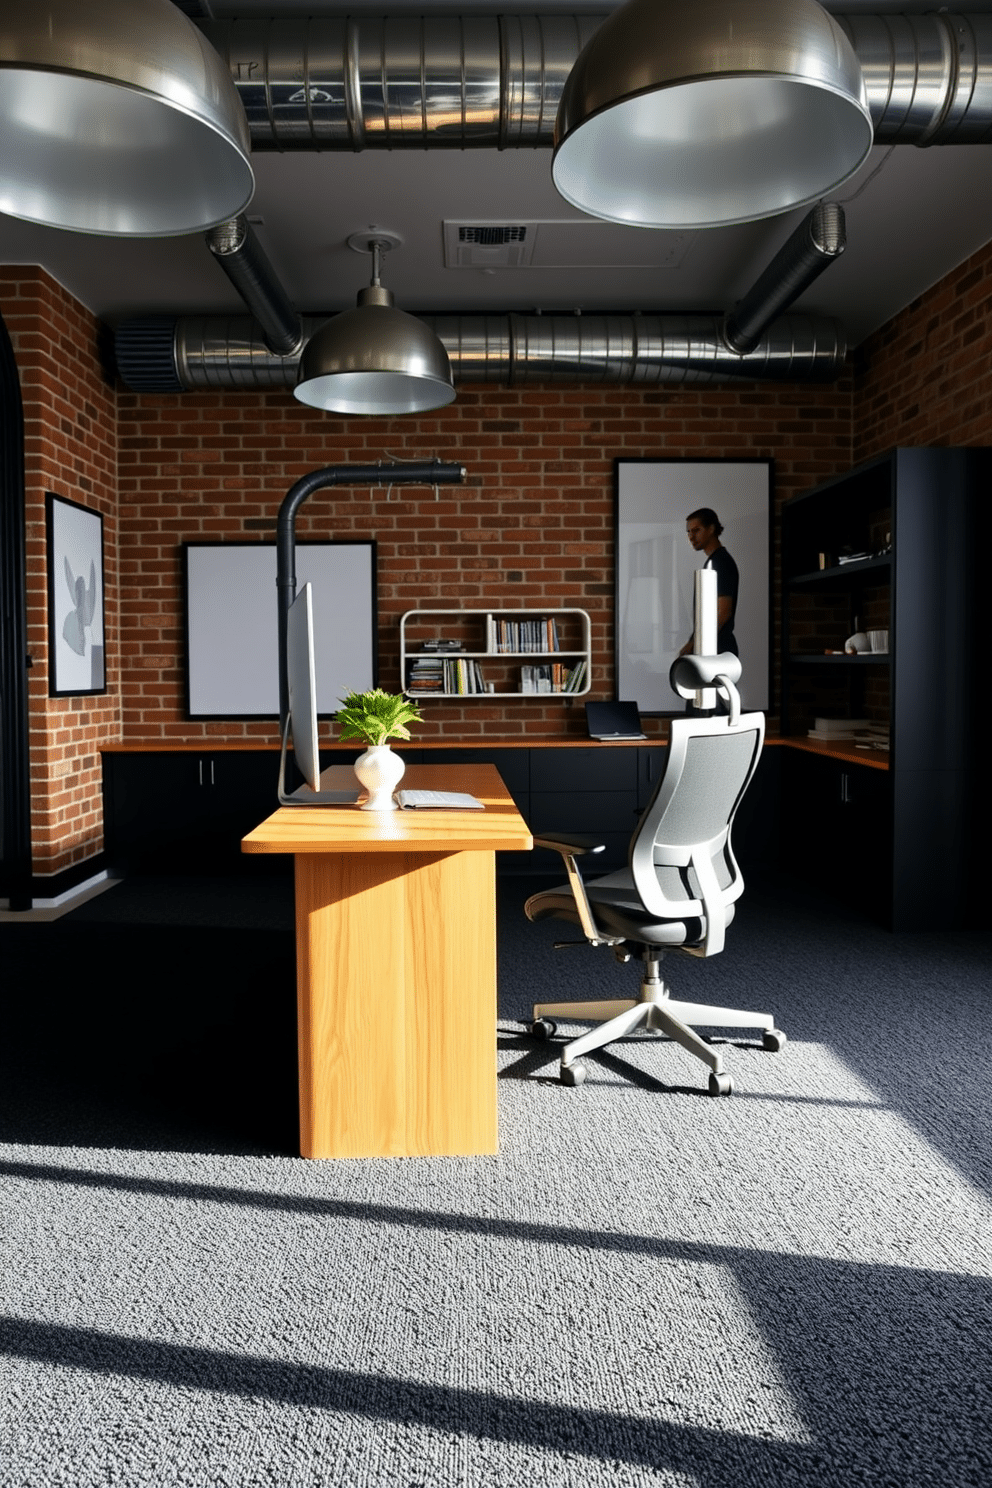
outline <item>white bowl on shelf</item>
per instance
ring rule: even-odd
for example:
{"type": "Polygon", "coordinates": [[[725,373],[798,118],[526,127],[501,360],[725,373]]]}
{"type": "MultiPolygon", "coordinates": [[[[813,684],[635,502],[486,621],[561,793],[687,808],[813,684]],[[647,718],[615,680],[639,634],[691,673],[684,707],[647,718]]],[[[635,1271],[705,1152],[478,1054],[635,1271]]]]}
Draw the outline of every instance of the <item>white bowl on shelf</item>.
{"type": "Polygon", "coordinates": [[[868,653],[871,649],[870,643],[868,637],[865,633],[859,631],[855,633],[846,640],[844,646],[845,653],[850,654],[861,654],[868,653]]]}

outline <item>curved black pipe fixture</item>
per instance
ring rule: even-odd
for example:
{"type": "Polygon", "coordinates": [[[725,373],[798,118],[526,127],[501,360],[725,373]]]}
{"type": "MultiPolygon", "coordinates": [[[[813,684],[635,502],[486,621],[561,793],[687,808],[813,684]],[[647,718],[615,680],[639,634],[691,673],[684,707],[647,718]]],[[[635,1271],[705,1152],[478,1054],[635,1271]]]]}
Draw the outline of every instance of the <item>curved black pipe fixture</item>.
{"type": "Polygon", "coordinates": [[[17,365],[5,323],[0,315],[0,869],[11,910],[31,909],[30,770],[29,766],[25,545],[24,444],[23,408],[17,365]]]}
{"type": "Polygon", "coordinates": [[[454,463],[435,460],[399,464],[341,465],[317,469],[300,478],[288,491],[280,507],[277,523],[278,644],[280,732],[284,732],[289,709],[287,657],[286,653],[288,613],[296,596],[295,554],[296,550],[295,526],[297,513],[303,502],[320,488],[349,484],[362,485],[389,485],[412,484],[433,485],[462,483],[466,473],[465,467],[454,463]]]}

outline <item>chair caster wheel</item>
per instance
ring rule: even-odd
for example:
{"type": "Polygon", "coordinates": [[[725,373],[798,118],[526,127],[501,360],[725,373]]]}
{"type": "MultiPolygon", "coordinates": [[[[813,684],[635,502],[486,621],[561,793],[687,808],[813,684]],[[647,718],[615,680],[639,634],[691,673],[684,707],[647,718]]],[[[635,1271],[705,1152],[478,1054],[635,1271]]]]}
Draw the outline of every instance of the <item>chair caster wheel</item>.
{"type": "Polygon", "coordinates": [[[713,1097],[728,1096],[733,1093],[734,1086],[732,1078],[727,1074],[718,1074],[714,1072],[709,1075],[708,1090],[709,1095],[713,1097]]]}
{"type": "Polygon", "coordinates": [[[560,1070],[560,1080],[563,1085],[574,1087],[581,1085],[586,1080],[586,1067],[581,1063],[574,1063],[567,1066],[562,1066],[560,1070]]]}
{"type": "Polygon", "coordinates": [[[777,1053],[781,1051],[787,1041],[787,1036],[780,1030],[774,1029],[764,1031],[763,1037],[762,1046],[765,1051],[777,1053]]]}
{"type": "Polygon", "coordinates": [[[557,1032],[557,1025],[552,1019],[538,1018],[531,1023],[529,1029],[531,1036],[540,1041],[545,1041],[554,1037],[557,1032]]]}

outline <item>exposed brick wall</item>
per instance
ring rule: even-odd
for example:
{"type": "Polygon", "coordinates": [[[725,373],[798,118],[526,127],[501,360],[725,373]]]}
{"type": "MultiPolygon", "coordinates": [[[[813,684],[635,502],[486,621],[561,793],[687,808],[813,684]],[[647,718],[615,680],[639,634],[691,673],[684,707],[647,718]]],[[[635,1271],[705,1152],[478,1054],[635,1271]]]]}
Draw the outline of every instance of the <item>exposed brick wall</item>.
{"type": "MultiPolygon", "coordinates": [[[[299,511],[298,538],[374,538],[378,541],[381,681],[390,691],[399,689],[399,618],[407,608],[502,608],[582,607],[591,613],[593,636],[593,696],[610,696],[613,684],[613,461],[615,457],[772,457],[777,501],[850,466],[850,384],[846,379],[831,387],[741,387],[665,391],[625,388],[460,389],[456,403],[438,413],[412,419],[343,421],[306,409],[286,393],[119,397],[123,711],[125,740],[276,739],[275,724],[189,722],[183,712],[183,627],[179,545],[184,538],[272,539],[280,500],[300,475],[329,464],[439,457],[466,465],[469,479],[462,487],[422,488],[337,488],[316,493],[299,511]]],[[[417,737],[585,732],[582,710],[553,697],[523,702],[430,702],[417,737]]]]}
{"type": "Polygon", "coordinates": [[[897,446],[963,446],[992,444],[992,243],[984,246],[862,344],[856,356],[852,438],[855,463],[897,446]]]}
{"type": "MultiPolygon", "coordinates": [[[[465,487],[434,490],[341,488],[313,495],[300,514],[299,537],[374,537],[379,541],[380,656],[383,685],[398,688],[398,618],[407,608],[581,606],[593,617],[594,696],[612,691],[612,463],[615,456],[774,458],[776,502],[895,444],[992,443],[988,313],[992,246],[976,254],[865,343],[852,376],[831,387],[461,389],[450,409],[417,419],[342,421],[302,408],[285,393],[141,397],[109,387],[100,366],[97,324],[40,269],[0,269],[0,301],[18,359],[26,414],[34,854],[36,871],[54,871],[100,850],[99,744],[117,742],[275,740],[274,724],[192,723],[184,718],[180,543],[186,538],[271,539],[280,500],[298,476],[323,465],[439,456],[468,466],[465,487]],[[44,491],[52,490],[104,514],[106,553],[107,697],[49,699],[44,491]]],[[[552,698],[514,703],[431,703],[420,736],[582,731],[581,711],[552,698]]]]}
{"type": "Polygon", "coordinates": [[[40,875],[55,873],[100,851],[103,840],[101,744],[120,739],[120,722],[116,560],[116,463],[117,457],[116,394],[100,366],[97,321],[40,268],[0,267],[0,307],[9,331],[18,367],[24,408],[28,615],[31,812],[33,870],[40,875]],[[107,695],[58,698],[49,697],[47,553],[45,493],[50,491],[100,513],[104,518],[106,662],[108,685],[107,695]]]}

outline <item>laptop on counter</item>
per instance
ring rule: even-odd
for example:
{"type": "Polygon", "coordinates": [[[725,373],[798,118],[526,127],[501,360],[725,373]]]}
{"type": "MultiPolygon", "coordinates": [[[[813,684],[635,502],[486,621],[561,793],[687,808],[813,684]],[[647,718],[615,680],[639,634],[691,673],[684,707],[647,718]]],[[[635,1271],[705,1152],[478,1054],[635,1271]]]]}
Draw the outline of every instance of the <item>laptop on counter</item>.
{"type": "Polygon", "coordinates": [[[638,704],[631,701],[590,701],[585,704],[588,733],[591,738],[603,741],[639,740],[647,737],[642,730],[638,704]]]}

